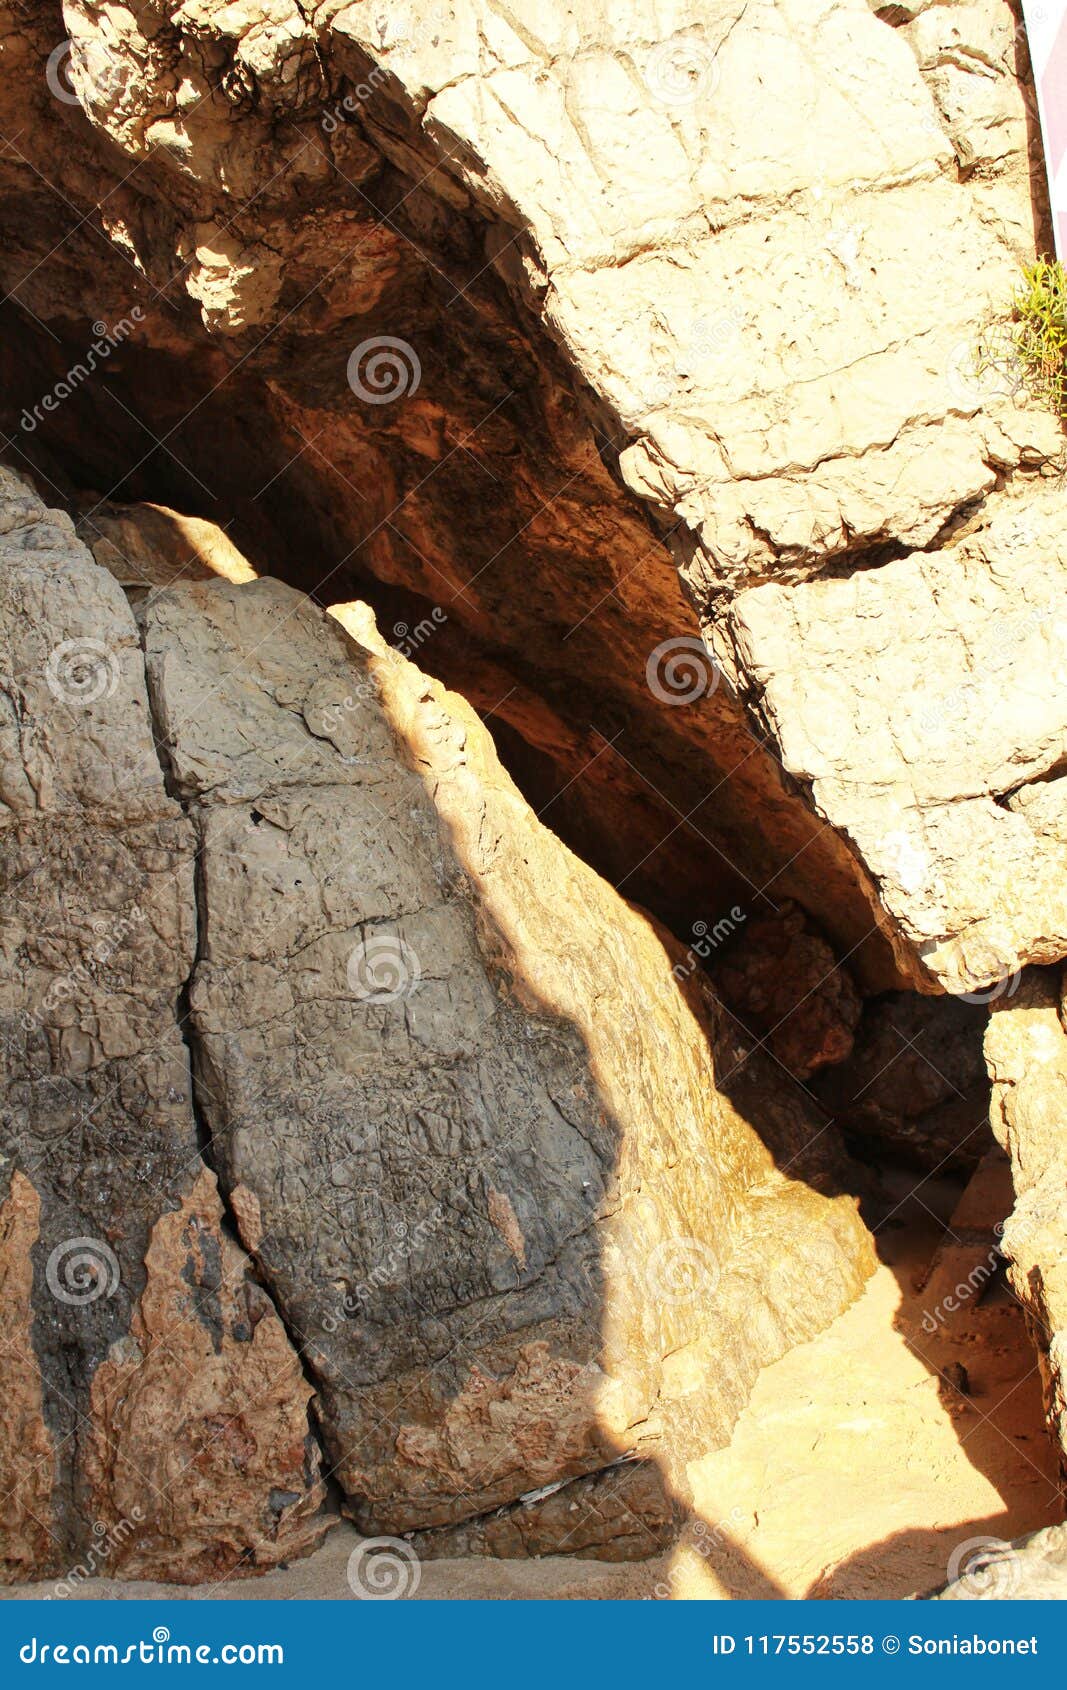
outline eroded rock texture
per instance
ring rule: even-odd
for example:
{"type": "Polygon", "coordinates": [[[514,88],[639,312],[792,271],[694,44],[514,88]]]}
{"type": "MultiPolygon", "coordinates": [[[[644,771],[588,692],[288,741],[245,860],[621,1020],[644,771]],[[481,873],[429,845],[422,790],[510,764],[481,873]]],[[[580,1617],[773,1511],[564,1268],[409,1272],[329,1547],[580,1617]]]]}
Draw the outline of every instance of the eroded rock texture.
{"type": "Polygon", "coordinates": [[[851,1054],[838,1065],[823,1070],[813,1088],[841,1129],[861,1145],[864,1155],[877,1161],[888,1154],[932,1171],[974,1167],[992,1147],[989,1120],[989,1082],[983,1058],[982,1042],[988,1014],[985,1004],[954,997],[933,997],[910,993],[895,993],[866,1000],[851,1054]]]}
{"type": "MultiPolygon", "coordinates": [[[[368,1530],[462,1529],[451,1548],[641,1555],[668,1540],[683,1502],[685,1456],[727,1438],[758,1369],[849,1303],[873,1262],[853,1200],[829,1195],[835,1156],[800,1096],[717,1026],[707,988],[675,978],[677,949],[540,825],[505,774],[478,716],[382,643],[363,605],[326,613],[278,581],[173,583],[169,541],[156,550],[159,513],[136,518],[145,549],[133,588],[142,637],[123,591],[58,517],[4,471],[1,566],[5,657],[5,1044],[9,1099],[0,1263],[9,1309],[0,1446],[15,1521],[5,1549],[7,1577],[68,1572],[106,1534],[110,1572],[194,1580],[268,1565],[312,1546],[326,1523],[307,1406],[315,1385],[323,1438],[350,1510],[368,1530]],[[198,1134],[189,1078],[190,1043],[205,1128],[198,1134]]],[[[100,554],[120,577],[127,569],[109,541],[100,554]]],[[[223,555],[201,535],[200,559],[223,555]]]]}
{"type": "Polygon", "coordinates": [[[1064,983],[1059,970],[1028,969],[1011,982],[1011,990],[994,1004],[986,1037],[986,1056],[993,1083],[992,1126],[1011,1158],[1016,1202],[1003,1234],[1003,1249],[1009,1257],[1009,1279],[1024,1308],[1041,1362],[1047,1415],[1067,1473],[1067,1246],[1065,1219],[1067,1207],[1067,1020],[1064,1009],[1064,983]]]}
{"type": "Polygon", "coordinates": [[[1062,671],[1061,635],[1045,614],[1063,563],[1035,489],[1062,453],[1058,425],[1027,398],[1011,360],[981,350],[1042,230],[1025,41],[1005,0],[875,12],[861,0],[627,6],[549,5],[526,24],[487,0],[383,14],[329,0],[316,8],[87,0],[34,8],[8,1],[2,181],[20,230],[1,260],[15,299],[60,334],[59,348],[28,323],[10,390],[12,450],[55,477],[231,518],[253,562],[275,553],[296,582],[340,599],[368,574],[397,588],[403,621],[436,603],[449,617],[433,661],[522,739],[525,766],[547,761],[562,795],[555,825],[590,830],[609,858],[614,817],[633,815],[648,844],[617,876],[674,921],[712,920],[740,894],[754,910],[791,896],[815,915],[866,986],[988,987],[1010,957],[1047,962],[1065,950],[1061,871],[1063,697],[1049,684],[1036,722],[1019,719],[1035,670],[1062,671]],[[120,331],[105,379],[65,378],[97,322],[120,331]],[[997,734],[975,744],[972,730],[988,641],[997,644],[997,734]],[[726,679],[693,643],[701,628],[726,679]],[[225,442],[226,500],[215,484],[225,442]]]}
{"type": "Polygon", "coordinates": [[[0,1260],[6,1322],[0,1361],[0,1488],[4,1496],[3,1568],[8,1577],[65,1573],[107,1537],[113,1567],[185,1580],[272,1564],[311,1545],[322,1532],[310,1522],[323,1496],[305,1408],[311,1392],[267,1295],[247,1280],[247,1261],[222,1230],[222,1205],[199,1151],[179,999],[194,957],[193,829],[167,794],[153,743],[137,629],[122,591],[75,539],[69,519],[49,512],[6,471],[0,473],[0,632],[3,678],[0,735],[4,1110],[0,1260]]]}
{"type": "MultiPolygon", "coordinates": [[[[852,1297],[870,1261],[853,1205],[778,1174],[756,1130],[718,1091],[701,993],[678,987],[667,940],[542,827],[504,773],[478,717],[382,644],[363,606],[335,610],[360,644],[293,590],[267,580],[251,586],[181,585],[155,597],[143,614],[148,679],[171,778],[201,830],[203,940],[191,994],[204,1110],[243,1234],[301,1344],[319,1388],[323,1435],[350,1510],[366,1530],[397,1533],[460,1523],[609,1467],[621,1455],[662,1458],[668,1484],[597,1482],[579,1489],[577,1515],[535,1500],[504,1529],[467,1528],[464,1546],[634,1553],[662,1540],[685,1453],[724,1440],[759,1366],[852,1297]]],[[[788,1100],[803,1137],[818,1131],[799,1100],[788,1100]]]]}
{"type": "MultiPolygon", "coordinates": [[[[1020,267],[1042,245],[1044,212],[1024,42],[1006,0],[875,10],[860,0],[545,5],[529,20],[490,0],[421,8],[141,0],[2,0],[0,144],[5,452],[78,512],[81,534],[138,599],[168,786],[150,749],[134,623],[115,583],[99,599],[89,557],[13,580],[13,674],[3,788],[16,881],[11,944],[33,963],[32,1000],[83,967],[91,984],[15,1040],[16,1081],[31,1139],[88,1096],[124,1153],[149,1154],[159,1190],[114,1249],[125,1300],[94,1299],[91,1331],[32,1332],[37,1354],[106,1356],[124,1335],[161,1362],[143,1267],[200,1167],[176,1006],[194,956],[193,818],[204,921],[191,996],[203,1106],[232,1212],[320,1389],[327,1442],[357,1519],[393,1529],[461,1528],[466,1542],[543,1544],[579,1487],[614,1486],[604,1538],[626,1539],[623,1495],[647,1495],[648,1457],[722,1436],[754,1366],[850,1291],[862,1252],[851,1213],[777,1174],[733,1096],[805,1139],[805,1118],[759,1054],[718,1091],[706,1050],[742,1035],[706,1021],[688,961],[555,846],[525,858],[520,840],[541,839],[463,709],[384,656],[354,611],[360,653],[276,583],[235,588],[205,578],[237,567],[224,544],[174,532],[179,511],[224,523],[253,566],[336,603],[367,588],[495,724],[510,760],[560,832],[585,841],[619,887],[685,932],[716,933],[723,911],[820,929],[829,957],[801,942],[802,997],[779,1014],[774,982],[738,963],[760,1036],[805,1075],[849,1049],[860,1081],[879,1041],[837,969],[843,959],[859,989],[989,997],[1024,964],[1051,966],[1067,955],[1062,435],[1005,351],[1002,326],[1020,267]],[[55,721],[40,638],[103,644],[105,683],[73,740],[55,721]],[[634,1268],[683,1238],[716,1288],[698,1300],[630,1296],[634,1268]],[[100,999],[90,934],[134,902],[148,913],[115,962],[122,1012],[100,999]],[[63,935],[29,924],[36,872],[63,898],[63,935]],[[47,1082],[28,1047],[48,1028],[47,1082]]],[[[44,1162],[41,1226],[111,1225],[115,1166],[44,1162]]],[[[216,1388],[261,1360],[230,1256],[216,1388]]],[[[870,1079],[871,1111],[952,1131],[949,1095],[909,1115],[870,1079]]],[[[316,1487],[310,1467],[277,1521],[249,1534],[304,1530],[316,1487]]],[[[35,514],[31,550],[68,555],[69,530],[35,514]]],[[[78,1484],[59,1463],[57,1519],[73,1520],[78,1484]]],[[[101,665],[94,649],[73,670],[80,709],[101,665]]],[[[262,1447],[294,1450],[292,1400],[262,1447]]],[[[664,1491],[645,1513],[654,1538],[672,1512],[664,1491]]],[[[57,1409],[47,1432],[58,1449],[74,1422],[57,1409]]],[[[9,1236],[31,1223],[20,1185],[9,1236]]]]}

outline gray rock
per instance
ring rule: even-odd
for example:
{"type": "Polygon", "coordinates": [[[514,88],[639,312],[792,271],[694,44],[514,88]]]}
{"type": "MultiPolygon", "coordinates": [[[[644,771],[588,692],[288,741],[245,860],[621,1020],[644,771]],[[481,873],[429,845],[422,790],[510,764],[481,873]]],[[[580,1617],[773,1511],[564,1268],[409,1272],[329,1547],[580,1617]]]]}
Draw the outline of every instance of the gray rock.
{"type": "MultiPolygon", "coordinates": [[[[144,612],[147,672],[171,778],[201,832],[202,946],[191,992],[202,1106],[245,1242],[274,1292],[319,1388],[323,1437],[352,1514],[366,1531],[407,1532],[457,1524],[609,1467],[623,1454],[658,1463],[678,1492],[686,1454],[724,1442],[760,1366],[849,1301],[870,1266],[869,1245],[851,1204],[781,1178],[757,1135],[715,1086],[709,1018],[695,989],[678,986],[669,944],[537,822],[503,772],[475,714],[384,647],[360,607],[339,608],[360,644],[293,590],[267,580],[249,586],[189,585],[156,596],[144,612]]],[[[532,1503],[530,1519],[482,1536],[483,1544],[545,1545],[544,1507],[532,1503]]],[[[582,1552],[616,1553],[620,1529],[582,1513],[582,1552]]],[[[660,1487],[651,1525],[629,1533],[631,1553],[659,1542],[672,1510],[660,1487]]]]}

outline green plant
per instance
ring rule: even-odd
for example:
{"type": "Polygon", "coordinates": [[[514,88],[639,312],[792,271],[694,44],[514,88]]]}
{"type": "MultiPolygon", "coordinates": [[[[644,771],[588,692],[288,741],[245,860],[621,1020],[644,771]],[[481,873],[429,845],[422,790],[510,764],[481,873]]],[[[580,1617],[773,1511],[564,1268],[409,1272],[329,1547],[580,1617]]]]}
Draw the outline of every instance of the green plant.
{"type": "Polygon", "coordinates": [[[1014,318],[1013,339],[1014,350],[1024,370],[1026,384],[1035,395],[1045,400],[1063,417],[1067,417],[1067,273],[1059,261],[1040,260],[1023,271],[1023,280],[1012,301],[1014,318]]]}

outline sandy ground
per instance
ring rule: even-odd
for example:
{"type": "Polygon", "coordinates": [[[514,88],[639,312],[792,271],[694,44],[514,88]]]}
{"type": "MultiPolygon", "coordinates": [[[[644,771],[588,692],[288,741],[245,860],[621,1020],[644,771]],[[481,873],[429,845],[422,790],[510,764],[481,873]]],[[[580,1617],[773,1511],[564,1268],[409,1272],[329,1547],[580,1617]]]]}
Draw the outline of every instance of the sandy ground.
{"type": "MultiPolygon", "coordinates": [[[[992,1220],[1006,1211],[1006,1198],[986,1180],[957,1206],[958,1190],[929,1185],[896,1212],[888,1196],[877,1235],[882,1262],[859,1301],[820,1336],[764,1371],[729,1446],[692,1465],[690,1473],[697,1508],[677,1549],[653,1563],[622,1567],[560,1557],[524,1562],[435,1560],[418,1569],[414,1599],[897,1597],[942,1586],[953,1551],[973,1537],[1011,1538],[1063,1517],[1051,1448],[1043,1426],[1038,1373],[1019,1310],[989,1269],[992,1220]]],[[[353,1528],[339,1525],[316,1556],[266,1576],[195,1588],[88,1580],[78,1591],[83,1597],[210,1599],[350,1599],[347,1562],[359,1539],[353,1528]]],[[[6,1588],[0,1597],[51,1597],[54,1584],[6,1588]]]]}

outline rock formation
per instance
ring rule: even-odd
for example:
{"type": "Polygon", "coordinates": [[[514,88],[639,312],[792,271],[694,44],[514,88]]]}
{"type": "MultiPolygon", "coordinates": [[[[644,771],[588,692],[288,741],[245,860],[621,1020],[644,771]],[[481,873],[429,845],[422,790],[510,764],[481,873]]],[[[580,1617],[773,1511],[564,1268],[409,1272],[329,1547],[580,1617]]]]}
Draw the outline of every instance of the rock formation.
{"type": "Polygon", "coordinates": [[[1067,719],[1062,427],[1029,392],[1006,326],[1020,267],[1047,244],[1047,213],[1024,37],[1006,0],[874,8],[862,0],[691,0],[550,6],[526,22],[492,0],[426,7],[162,0],[0,0],[0,173],[4,456],[78,526],[3,479],[4,840],[10,855],[8,1050],[14,1105],[0,1216],[0,1265],[23,1369],[6,1392],[0,1458],[20,1469],[10,1576],[80,1553],[93,1516],[131,1507],[130,1471],[198,1473],[120,1552],[136,1568],[263,1566],[321,1532],[318,1433],[358,1523],[469,1549],[633,1553],[671,1530],[687,1447],[724,1438],[757,1366],[842,1307],[866,1269],[867,1237],[833,1186],[835,1123],[931,1168],[987,1150],[975,1028],[989,1006],[995,1130],[1012,1157],[1019,1203],[1004,1242],[1045,1359],[1052,1422],[1061,1425],[1057,967],[1067,955],[1067,719]],[[44,1300],[59,1245],[74,1247],[76,1303],[44,1300]],[[202,1381],[177,1425],[171,1366],[202,1381]],[[373,603],[402,655],[386,650],[360,600],[373,603]],[[664,1261],[668,1291],[648,1295],[646,1263],[664,1261]],[[705,964],[740,1021],[706,998],[705,964]],[[526,796],[499,769],[481,715],[526,796]]]}
{"type": "Polygon", "coordinates": [[[969,1600],[1062,1601],[1067,1594],[1067,1527],[1051,1526],[1012,1542],[986,1538],[965,1543],[963,1556],[957,1556],[951,1583],[933,1596],[933,1600],[969,1600]]]}
{"type": "Polygon", "coordinates": [[[993,1006],[986,1036],[986,1054],[993,1085],[992,1127],[1011,1159],[1016,1202],[1003,1234],[1002,1247],[1009,1260],[1009,1279],[1025,1310],[1040,1359],[1048,1419],[1067,1474],[1067,1365],[1064,1350],[1067,1333],[1067,1143],[1063,1129],[1067,1113],[1067,1015],[1064,1010],[1064,984],[1059,970],[1026,969],[993,1006]]]}
{"type": "Polygon", "coordinates": [[[907,992],[866,999],[852,1050],[841,1063],[825,1068],[814,1083],[815,1094],[843,1131],[874,1161],[889,1152],[916,1166],[934,1170],[974,1167],[992,1146],[989,1122],[989,1083],[983,1058],[982,1040],[988,1016],[987,1006],[957,996],[931,997],[907,992]]]}
{"type": "Polygon", "coordinates": [[[999,734],[969,742],[989,685],[1014,692],[1040,661],[1056,673],[1055,549],[1042,546],[1045,505],[1029,496],[1061,456],[1061,433],[1006,360],[983,350],[1036,238],[1024,42],[1002,0],[878,16],[862,0],[682,6],[667,31],[652,8],[570,8],[526,29],[487,0],[460,0],[426,22],[403,6],[382,17],[330,0],[310,18],[296,6],[75,3],[40,9],[10,0],[0,130],[32,136],[33,168],[16,142],[1,162],[19,233],[2,258],[14,297],[60,338],[32,334],[8,387],[13,448],[49,475],[139,494],[223,517],[252,563],[288,553],[291,579],[340,599],[371,576],[399,588],[408,625],[437,605],[450,622],[435,657],[569,780],[591,754],[581,814],[645,806],[662,873],[630,866],[629,892],[710,923],[741,894],[754,910],[790,895],[815,914],[866,985],[985,989],[1018,959],[1048,962],[1064,948],[1056,824],[1055,767],[1064,700],[1050,684],[1034,725],[998,710],[999,734]],[[1026,548],[1044,561],[1002,608],[1003,584],[1026,548]],[[40,185],[60,159],[79,221],[40,185]],[[104,327],[106,377],[83,373],[94,325],[104,327]],[[974,687],[986,640],[997,643],[997,676],[974,687]],[[228,492],[223,516],[214,473],[224,449],[228,492]]]}
{"type": "Polygon", "coordinates": [[[314,1544],[324,1528],[313,1519],[323,1494],[306,1408],[311,1391],[268,1295],[248,1277],[248,1262],[226,1233],[214,1177],[203,1165],[193,1107],[182,995],[196,953],[192,826],[166,792],[152,737],[141,647],[125,594],[76,540],[68,517],[48,511],[7,470],[0,473],[0,619],[3,683],[0,741],[4,1097],[0,1272],[7,1294],[0,1441],[6,1522],[2,1563],[7,1577],[61,1573],[117,1531],[110,1565],[131,1575],[197,1578],[275,1563],[314,1544]]]}
{"type": "Polygon", "coordinates": [[[18,995],[5,1018],[15,1100],[2,1270],[19,1320],[2,1448],[23,1524],[9,1551],[9,1576],[59,1569],[84,1550],[92,1520],[137,1522],[108,1571],[187,1578],[268,1564],[312,1545],[325,1525],[307,1405],[314,1386],[325,1449],[353,1516],[369,1531],[418,1531],[511,1510],[506,1530],[484,1528],[484,1547],[647,1554],[674,1526],[686,1453],[724,1442],[759,1368],[849,1303],[873,1262],[853,1201],[821,1195],[833,1160],[807,1149],[819,1125],[786,1081],[763,1076],[754,1120],[716,1086],[710,998],[673,972],[677,948],[542,827],[501,769],[478,717],[382,644],[364,606],[338,607],[334,619],[277,581],[158,584],[167,559],[142,570],[136,594],[143,646],[122,589],[55,516],[4,471],[5,791],[10,869],[4,944],[18,995]],[[766,1135],[806,1178],[779,1173],[759,1131],[766,1135]],[[191,1046],[202,1126],[199,1140],[188,1074],[191,1046]],[[566,1515],[535,1493],[565,1488],[566,1515]]]}

